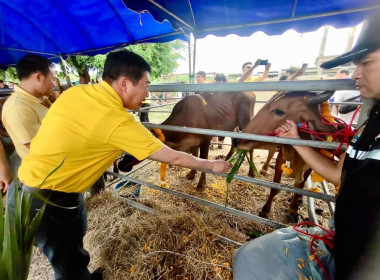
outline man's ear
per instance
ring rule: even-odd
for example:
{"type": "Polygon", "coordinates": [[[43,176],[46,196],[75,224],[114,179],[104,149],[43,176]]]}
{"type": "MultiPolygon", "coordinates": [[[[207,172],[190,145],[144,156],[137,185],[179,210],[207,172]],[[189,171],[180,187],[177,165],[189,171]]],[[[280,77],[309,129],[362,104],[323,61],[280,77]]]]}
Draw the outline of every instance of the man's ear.
{"type": "Polygon", "coordinates": [[[42,78],[42,76],[43,76],[41,72],[34,72],[36,73],[31,74],[35,76],[36,81],[40,82],[42,78]]]}

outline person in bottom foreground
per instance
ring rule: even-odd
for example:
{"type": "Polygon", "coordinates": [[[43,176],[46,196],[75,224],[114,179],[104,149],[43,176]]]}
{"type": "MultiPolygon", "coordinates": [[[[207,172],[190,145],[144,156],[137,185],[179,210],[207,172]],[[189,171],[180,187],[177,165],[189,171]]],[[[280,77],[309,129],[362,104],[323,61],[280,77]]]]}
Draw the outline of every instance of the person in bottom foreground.
{"type": "MultiPolygon", "coordinates": [[[[35,242],[48,258],[54,270],[56,279],[74,280],[103,279],[103,269],[98,269],[91,274],[88,269],[90,258],[88,253],[83,247],[83,240],[87,227],[87,217],[83,202],[83,194],[117,158],[124,150],[139,160],[147,158],[183,167],[208,169],[217,172],[227,172],[231,167],[230,163],[218,160],[203,160],[182,152],[172,150],[156,138],[129,113],[124,109],[138,110],[148,94],[150,67],[143,58],[129,51],[124,50],[111,53],[107,56],[104,67],[103,81],[98,84],[80,85],[69,89],[54,103],[48,112],[36,136],[31,142],[30,153],[23,159],[18,175],[22,184],[21,192],[38,192],[57,205],[74,208],[68,209],[47,205],[41,222],[35,235],[35,242]],[[62,166],[49,176],[48,175],[62,163],[62,166]],[[39,186],[47,178],[43,185],[39,186]]],[[[32,206],[33,216],[43,203],[38,199],[33,199],[32,206]]],[[[15,187],[11,185],[9,193],[9,204],[12,208],[15,187]]]]}
{"type": "MultiPolygon", "coordinates": [[[[308,147],[294,146],[297,151],[310,166],[314,170],[328,180],[336,184],[341,184],[336,204],[335,222],[334,257],[337,280],[352,280],[357,279],[366,280],[379,279],[380,271],[379,265],[380,257],[380,189],[378,172],[380,171],[380,36],[380,9],[376,9],[365,23],[356,45],[351,51],[321,65],[324,68],[330,68],[344,64],[352,60],[357,66],[351,78],[356,80],[357,87],[363,99],[372,99],[376,101],[371,111],[368,119],[359,129],[346,151],[336,164],[313,149],[308,147]]],[[[278,128],[281,137],[299,138],[296,124],[289,120],[278,128]]]]}

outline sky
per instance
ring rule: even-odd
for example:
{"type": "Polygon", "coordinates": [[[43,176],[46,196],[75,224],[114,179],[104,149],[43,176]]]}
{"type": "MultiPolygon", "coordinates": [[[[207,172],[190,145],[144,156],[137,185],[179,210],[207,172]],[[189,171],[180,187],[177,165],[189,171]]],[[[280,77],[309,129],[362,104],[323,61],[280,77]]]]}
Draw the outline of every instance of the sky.
{"type": "MultiPolygon", "coordinates": [[[[298,33],[293,30],[289,30],[281,35],[275,36],[269,36],[262,32],[257,32],[249,37],[240,37],[234,34],[223,37],[218,37],[211,35],[197,40],[197,46],[195,72],[200,71],[205,71],[206,73],[217,72],[226,74],[231,73],[240,73],[242,64],[248,61],[255,62],[257,58],[264,59],[268,59],[272,64],[271,70],[279,70],[288,68],[291,66],[300,66],[304,63],[308,63],[310,67],[315,67],[315,60],[319,53],[320,46],[323,36],[324,28],[322,27],[314,32],[302,33],[298,33]]],[[[330,26],[326,43],[325,55],[339,55],[343,53],[346,47],[350,28],[336,29],[330,26]]],[[[185,58],[178,61],[179,65],[175,73],[188,73],[188,54],[187,49],[181,55],[185,58]]],[[[355,35],[355,42],[362,26],[358,24],[355,35]]],[[[256,71],[263,71],[265,66],[259,66],[256,71]]]]}

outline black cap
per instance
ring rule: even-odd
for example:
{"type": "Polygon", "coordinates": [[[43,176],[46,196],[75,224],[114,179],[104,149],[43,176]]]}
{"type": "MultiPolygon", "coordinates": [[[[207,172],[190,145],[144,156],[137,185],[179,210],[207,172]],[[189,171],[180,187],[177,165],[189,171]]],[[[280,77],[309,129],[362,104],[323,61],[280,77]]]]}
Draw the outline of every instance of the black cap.
{"type": "Polygon", "coordinates": [[[370,53],[380,48],[380,8],[376,8],[366,20],[363,24],[362,30],[360,34],[356,44],[351,51],[348,52],[335,58],[320,65],[321,68],[329,69],[352,61],[361,59],[370,53]]]}

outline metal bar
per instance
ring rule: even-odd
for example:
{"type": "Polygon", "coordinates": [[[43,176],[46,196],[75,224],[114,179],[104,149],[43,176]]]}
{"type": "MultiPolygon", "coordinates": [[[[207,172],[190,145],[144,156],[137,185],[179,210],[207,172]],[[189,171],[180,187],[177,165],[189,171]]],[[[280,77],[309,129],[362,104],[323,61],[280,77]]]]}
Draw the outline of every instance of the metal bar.
{"type": "Polygon", "coordinates": [[[276,229],[286,227],[286,225],[269,220],[252,214],[247,213],[231,208],[227,207],[193,196],[176,191],[166,188],[160,187],[156,185],[149,183],[133,178],[127,177],[116,173],[110,172],[106,172],[113,175],[113,176],[128,180],[137,184],[144,185],[150,188],[157,190],[195,202],[222,211],[226,212],[233,215],[245,218],[252,221],[264,224],[276,229]]]}
{"type": "Polygon", "coordinates": [[[192,26],[176,15],[168,10],[166,8],[159,4],[155,1],[151,0],[146,0],[151,3],[169,15],[183,24],[190,29],[193,30],[193,26],[192,26]]]}
{"type": "Polygon", "coordinates": [[[170,113],[173,111],[149,111],[149,113],[170,113]]]}
{"type": "MultiPolygon", "coordinates": [[[[335,202],[336,198],[333,196],[328,195],[314,192],[302,189],[295,188],[290,186],[280,184],[272,182],[265,181],[257,179],[245,177],[240,175],[234,175],[234,179],[262,186],[280,190],[285,191],[290,193],[294,193],[299,194],[305,196],[309,196],[320,199],[322,200],[335,202]]],[[[205,172],[219,176],[223,177],[227,177],[227,174],[218,173],[214,173],[209,171],[201,170],[205,172]]]]}
{"type": "MultiPolygon", "coordinates": [[[[329,102],[330,105],[361,105],[364,103],[360,102],[329,102]]],[[[171,100],[184,99],[181,97],[174,97],[172,98],[150,98],[145,100],[171,100]]],[[[255,103],[266,103],[269,101],[265,100],[256,100],[255,103]]]]}
{"type": "Polygon", "coordinates": [[[165,107],[166,106],[174,105],[178,102],[173,102],[171,103],[163,104],[159,105],[155,105],[147,107],[142,108],[138,110],[127,110],[130,112],[148,111],[153,108],[165,107]]]}
{"type": "Polygon", "coordinates": [[[346,80],[315,80],[293,81],[256,82],[236,83],[216,83],[194,84],[154,84],[149,86],[149,91],[154,92],[174,92],[178,91],[187,92],[214,92],[237,91],[314,91],[337,90],[356,90],[355,81],[351,80],[346,80]]]}
{"type": "MultiPolygon", "coordinates": [[[[335,207],[333,203],[331,202],[327,202],[330,212],[331,216],[334,217],[335,211],[335,207]]],[[[322,184],[322,188],[325,194],[330,195],[328,187],[326,181],[324,181],[320,184],[322,184]]]]}
{"type": "Polygon", "coordinates": [[[123,197],[120,197],[130,206],[139,209],[151,214],[158,214],[159,212],[155,210],[154,209],[138,203],[123,197]]]}
{"type": "MultiPolygon", "coordinates": [[[[158,128],[164,130],[183,132],[191,133],[196,134],[201,134],[213,136],[220,136],[251,140],[264,142],[268,142],[280,144],[285,144],[303,146],[308,146],[318,148],[331,149],[335,149],[339,147],[339,143],[326,142],[310,140],[306,140],[269,136],[259,135],[247,133],[231,132],[218,130],[213,130],[197,128],[182,127],[165,125],[156,124],[148,123],[143,122],[142,124],[147,128],[158,128]]],[[[341,149],[346,149],[348,145],[343,144],[341,149]]]]}
{"type": "Polygon", "coordinates": [[[220,239],[220,242],[227,244],[231,244],[235,246],[236,248],[240,248],[243,244],[239,243],[240,242],[235,241],[223,236],[217,234],[211,233],[216,236],[220,239]]]}
{"type": "Polygon", "coordinates": [[[108,187],[117,182],[121,180],[122,179],[118,178],[106,184],[105,187],[108,187]]]}
{"type": "Polygon", "coordinates": [[[184,99],[181,97],[171,97],[169,98],[148,98],[144,100],[169,100],[184,99]]]}
{"type": "MultiPolygon", "coordinates": [[[[308,207],[308,214],[310,221],[318,225],[319,224],[315,214],[315,209],[314,198],[310,197],[307,197],[308,207]]],[[[306,184],[309,190],[312,186],[311,176],[310,175],[307,179],[306,184]]]]}

